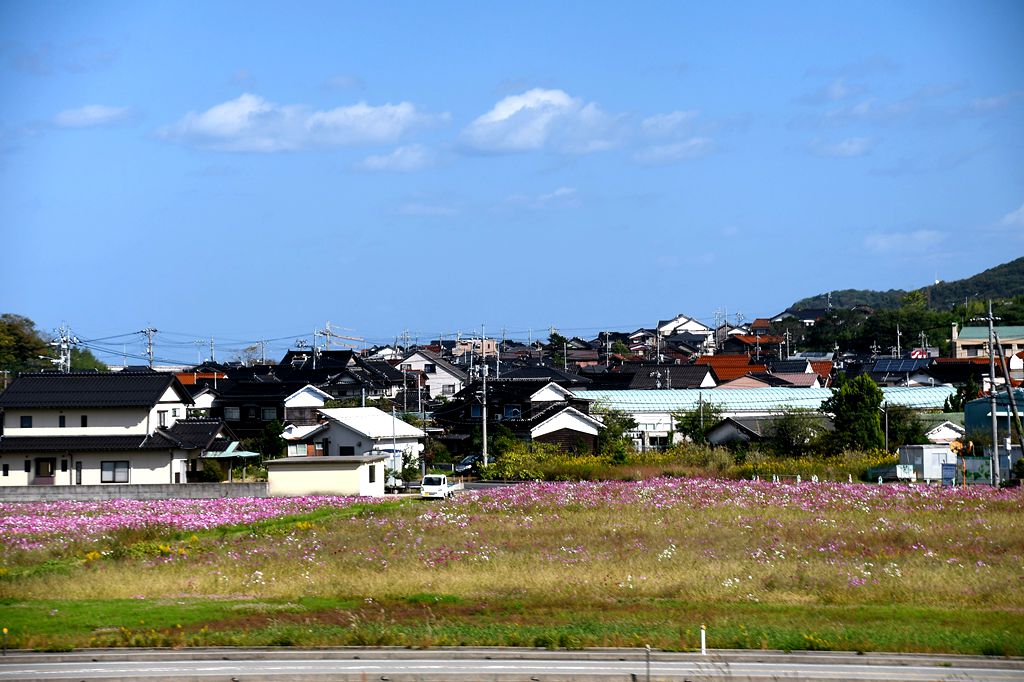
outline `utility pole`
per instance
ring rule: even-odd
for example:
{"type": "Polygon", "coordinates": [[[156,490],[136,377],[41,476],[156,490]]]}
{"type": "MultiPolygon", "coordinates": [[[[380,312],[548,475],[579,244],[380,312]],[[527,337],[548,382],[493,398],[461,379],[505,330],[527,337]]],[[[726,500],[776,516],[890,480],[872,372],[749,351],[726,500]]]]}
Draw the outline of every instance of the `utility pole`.
{"type": "MultiPolygon", "coordinates": [[[[994,356],[996,351],[994,339],[994,320],[992,309],[991,299],[989,299],[987,320],[988,326],[989,367],[990,381],[990,398],[992,441],[992,455],[993,459],[992,474],[992,485],[997,487],[1001,481],[999,456],[998,437],[997,404],[995,385],[995,360],[994,356]]],[[[1009,382],[1009,376],[1006,381],[1009,382]]]]}
{"type": "Polygon", "coordinates": [[[488,452],[487,423],[488,419],[487,410],[487,364],[482,364],[480,368],[482,376],[482,457],[484,466],[489,465],[488,452]]]}
{"type": "Polygon", "coordinates": [[[154,328],[148,327],[139,333],[145,334],[147,338],[147,347],[148,365],[151,370],[154,362],[153,345],[153,339],[158,330],[154,328]]]}
{"type": "Polygon", "coordinates": [[[58,331],[58,337],[49,343],[57,347],[59,355],[57,359],[50,358],[46,356],[40,356],[58,366],[59,371],[63,373],[69,373],[71,370],[71,354],[72,346],[78,344],[78,339],[72,336],[70,330],[66,324],[63,324],[58,331]]]}
{"type": "Polygon", "coordinates": [[[986,320],[988,325],[988,343],[989,365],[991,429],[992,443],[992,473],[991,480],[993,486],[998,486],[1001,479],[999,468],[998,445],[997,401],[995,387],[995,341],[994,322],[997,318],[992,315],[991,298],[988,303],[988,315],[983,318],[972,318],[972,320],[986,320]]]}
{"type": "Polygon", "coordinates": [[[214,339],[211,335],[210,342],[210,358],[211,362],[216,362],[215,355],[215,348],[214,339]]]}
{"type": "Polygon", "coordinates": [[[900,328],[897,322],[896,331],[896,336],[895,357],[897,358],[901,357],[901,333],[900,328]]]}

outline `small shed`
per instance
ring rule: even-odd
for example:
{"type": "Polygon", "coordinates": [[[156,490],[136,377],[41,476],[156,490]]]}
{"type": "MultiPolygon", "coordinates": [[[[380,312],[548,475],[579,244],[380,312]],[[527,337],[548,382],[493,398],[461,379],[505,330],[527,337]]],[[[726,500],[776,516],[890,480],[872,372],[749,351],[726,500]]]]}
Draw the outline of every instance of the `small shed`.
{"type": "Polygon", "coordinates": [[[268,491],[271,496],[334,495],[351,496],[383,496],[385,492],[385,455],[289,457],[267,461],[268,479],[268,491]]]}

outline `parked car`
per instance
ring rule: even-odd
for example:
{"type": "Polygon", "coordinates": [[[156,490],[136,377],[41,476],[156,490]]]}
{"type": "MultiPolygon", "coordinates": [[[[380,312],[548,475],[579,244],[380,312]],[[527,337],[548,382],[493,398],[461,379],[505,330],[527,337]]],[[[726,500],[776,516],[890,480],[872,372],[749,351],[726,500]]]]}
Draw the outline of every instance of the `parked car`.
{"type": "Polygon", "coordinates": [[[454,467],[453,471],[458,474],[463,474],[468,473],[477,469],[483,464],[483,458],[482,454],[473,454],[465,457],[458,462],[454,467]]]}
{"type": "Polygon", "coordinates": [[[455,492],[463,490],[463,485],[461,482],[457,483],[450,483],[446,475],[440,474],[428,474],[422,478],[420,496],[424,499],[447,499],[452,496],[455,492]]]}

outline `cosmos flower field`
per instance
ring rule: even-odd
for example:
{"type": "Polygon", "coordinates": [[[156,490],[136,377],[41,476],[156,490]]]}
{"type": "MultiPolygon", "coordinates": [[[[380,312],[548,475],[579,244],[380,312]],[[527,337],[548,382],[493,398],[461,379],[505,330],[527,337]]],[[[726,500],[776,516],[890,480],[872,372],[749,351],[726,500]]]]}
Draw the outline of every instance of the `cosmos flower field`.
{"type": "Polygon", "coordinates": [[[636,482],[526,484],[460,496],[446,503],[326,497],[0,505],[0,614],[20,646],[55,648],[75,646],[322,645],[500,645],[562,647],[650,645],[675,650],[699,647],[699,625],[707,624],[712,647],[926,651],[1024,655],[1024,501],[1021,490],[823,483],[783,484],[727,480],[662,478],[636,482]]]}

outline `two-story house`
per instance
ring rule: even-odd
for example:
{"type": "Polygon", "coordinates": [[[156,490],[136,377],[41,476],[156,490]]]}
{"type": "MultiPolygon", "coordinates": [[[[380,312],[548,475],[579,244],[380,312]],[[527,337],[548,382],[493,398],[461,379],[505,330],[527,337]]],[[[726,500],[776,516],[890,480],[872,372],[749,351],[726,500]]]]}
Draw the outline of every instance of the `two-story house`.
{"type": "Polygon", "coordinates": [[[86,485],[110,483],[150,484],[186,483],[190,472],[198,471],[204,452],[223,449],[224,442],[234,438],[220,420],[186,419],[186,409],[193,403],[189,393],[173,374],[148,371],[110,373],[88,372],[24,374],[15,379],[0,397],[0,486],[43,485],[86,485]]]}
{"type": "Polygon", "coordinates": [[[410,353],[400,361],[399,369],[404,372],[414,372],[420,374],[423,378],[422,384],[426,389],[426,397],[435,399],[441,397],[450,398],[460,391],[465,387],[467,376],[465,372],[442,358],[437,354],[429,350],[419,349],[410,353]]]}

